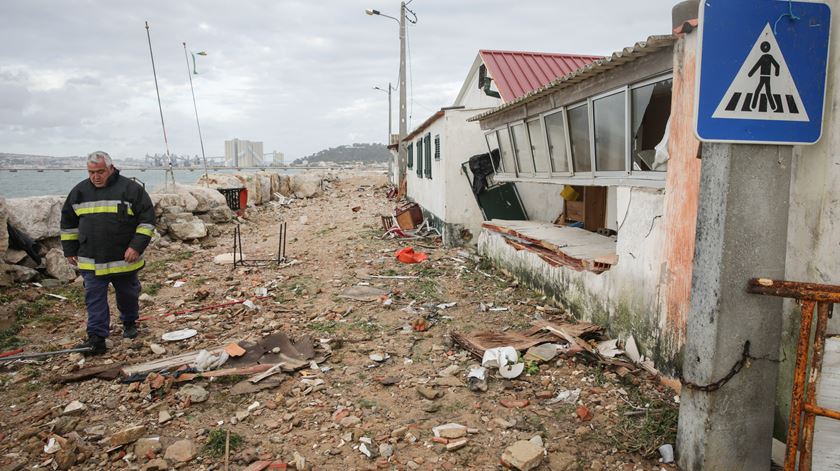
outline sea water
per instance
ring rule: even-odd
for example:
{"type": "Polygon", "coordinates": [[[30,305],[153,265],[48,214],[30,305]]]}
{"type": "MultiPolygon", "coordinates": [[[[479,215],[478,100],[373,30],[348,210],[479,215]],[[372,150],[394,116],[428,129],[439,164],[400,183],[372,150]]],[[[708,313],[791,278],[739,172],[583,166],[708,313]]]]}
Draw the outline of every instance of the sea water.
{"type": "MultiPolygon", "coordinates": [[[[15,172],[0,169],[0,197],[11,198],[50,195],[59,195],[66,196],[73,187],[81,181],[87,179],[88,175],[85,169],[65,171],[53,170],[45,170],[41,172],[34,170],[19,170],[15,172]]],[[[121,175],[131,178],[136,178],[150,192],[163,185],[166,172],[158,169],[144,171],[133,169],[121,170],[121,175]]],[[[203,169],[196,168],[192,170],[182,169],[173,169],[175,182],[181,184],[194,184],[203,174],[203,169]]],[[[254,173],[254,170],[214,170],[210,173],[254,173]]],[[[297,169],[266,169],[274,172],[291,174],[301,172],[297,169]]]]}

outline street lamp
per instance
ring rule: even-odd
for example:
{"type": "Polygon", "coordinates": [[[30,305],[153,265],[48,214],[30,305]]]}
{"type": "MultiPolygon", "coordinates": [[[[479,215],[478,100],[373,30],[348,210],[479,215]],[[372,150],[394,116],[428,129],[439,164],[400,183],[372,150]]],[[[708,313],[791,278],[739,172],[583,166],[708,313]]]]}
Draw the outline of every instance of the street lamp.
{"type": "Polygon", "coordinates": [[[397,89],[392,87],[391,82],[389,82],[387,90],[380,88],[382,87],[374,86],[373,89],[378,90],[387,93],[388,97],[388,137],[386,141],[386,146],[391,145],[392,127],[392,108],[391,91],[397,89]]]}
{"type": "Polygon", "coordinates": [[[368,16],[380,16],[392,19],[399,23],[400,55],[399,81],[400,101],[398,160],[399,187],[401,188],[406,178],[406,150],[403,143],[407,133],[406,125],[407,123],[406,100],[406,47],[405,32],[406,10],[412,15],[413,19],[407,19],[413,24],[417,22],[417,16],[413,11],[407,8],[405,2],[401,2],[399,21],[395,17],[384,14],[377,10],[371,9],[364,10],[368,16]]]}

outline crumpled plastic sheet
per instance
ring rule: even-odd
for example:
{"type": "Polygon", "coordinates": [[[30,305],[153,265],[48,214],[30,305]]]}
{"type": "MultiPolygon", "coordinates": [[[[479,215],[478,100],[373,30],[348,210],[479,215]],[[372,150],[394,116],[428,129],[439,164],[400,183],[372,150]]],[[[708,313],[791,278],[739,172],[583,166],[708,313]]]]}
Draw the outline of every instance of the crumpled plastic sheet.
{"type": "Polygon", "coordinates": [[[190,366],[195,368],[199,372],[209,371],[221,367],[229,358],[228,353],[223,351],[218,355],[214,355],[206,350],[201,350],[194,361],[190,366]]]}

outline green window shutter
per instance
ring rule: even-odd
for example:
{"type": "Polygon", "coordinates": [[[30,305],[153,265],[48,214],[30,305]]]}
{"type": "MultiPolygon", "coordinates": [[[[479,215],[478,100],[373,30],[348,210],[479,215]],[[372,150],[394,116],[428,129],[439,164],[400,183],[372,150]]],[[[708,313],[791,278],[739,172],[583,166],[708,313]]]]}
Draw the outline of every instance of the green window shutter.
{"type": "Polygon", "coordinates": [[[423,173],[423,139],[418,140],[416,145],[417,151],[417,156],[416,175],[422,179],[423,173]]]}
{"type": "Polygon", "coordinates": [[[441,156],[440,141],[440,136],[436,134],[434,139],[435,145],[435,160],[440,160],[441,156]]]}
{"type": "Polygon", "coordinates": [[[425,177],[431,179],[432,177],[432,167],[431,169],[432,161],[431,136],[431,134],[426,134],[424,138],[425,164],[425,177]]]}
{"type": "Polygon", "coordinates": [[[409,144],[407,147],[407,168],[413,168],[413,159],[414,155],[413,150],[413,144],[409,144]]]}

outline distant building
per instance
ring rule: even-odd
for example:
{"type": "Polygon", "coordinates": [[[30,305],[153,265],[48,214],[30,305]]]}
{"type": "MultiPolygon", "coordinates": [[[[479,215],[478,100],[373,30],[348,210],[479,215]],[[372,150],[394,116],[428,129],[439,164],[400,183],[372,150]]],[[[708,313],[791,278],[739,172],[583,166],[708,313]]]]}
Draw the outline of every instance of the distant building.
{"type": "Polygon", "coordinates": [[[225,166],[232,167],[254,167],[263,165],[263,142],[259,142],[237,139],[225,141],[225,166]]]}

